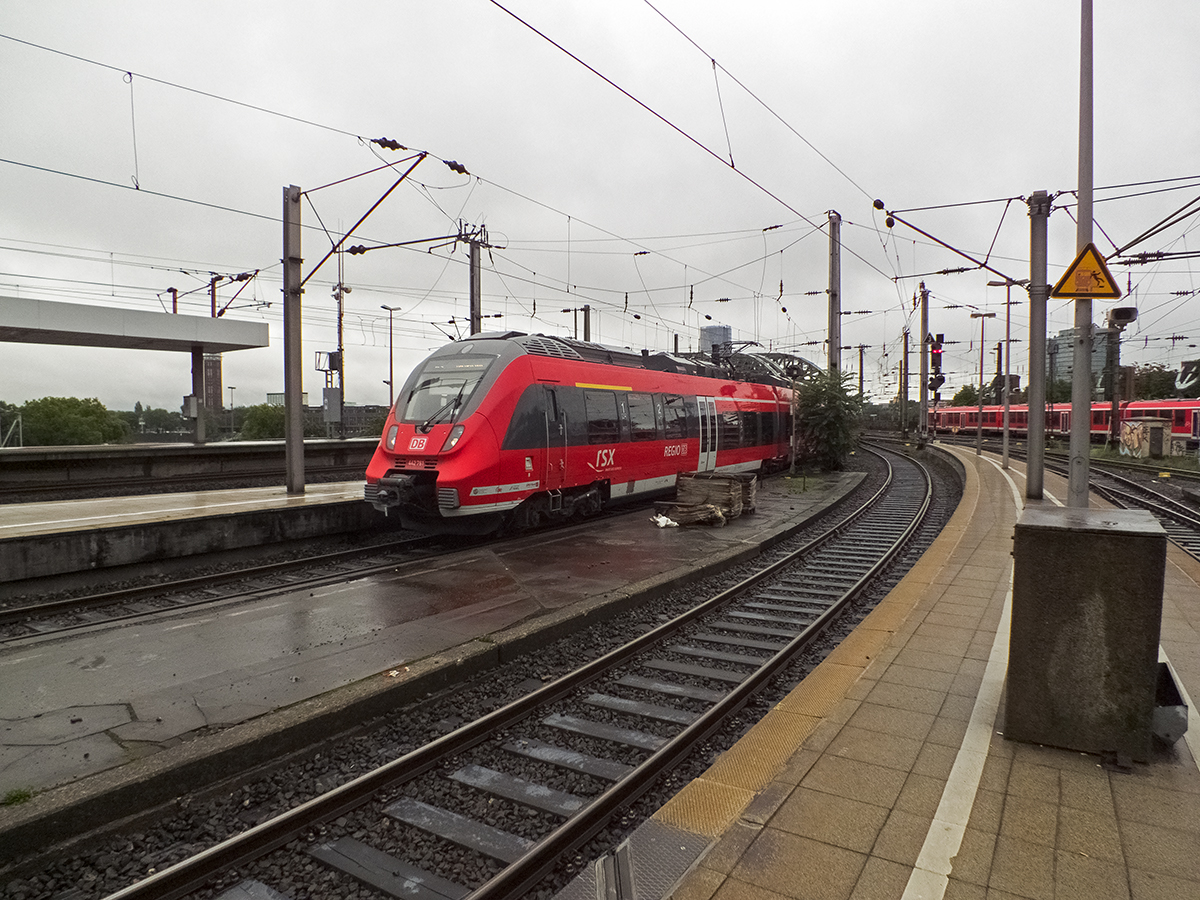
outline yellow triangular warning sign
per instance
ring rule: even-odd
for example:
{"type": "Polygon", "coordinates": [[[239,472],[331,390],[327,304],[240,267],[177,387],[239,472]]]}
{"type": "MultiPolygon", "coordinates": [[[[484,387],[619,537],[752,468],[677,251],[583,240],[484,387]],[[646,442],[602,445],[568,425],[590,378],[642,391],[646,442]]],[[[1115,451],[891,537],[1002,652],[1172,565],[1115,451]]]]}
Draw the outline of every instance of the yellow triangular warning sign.
{"type": "Polygon", "coordinates": [[[1122,297],[1120,289],[1094,244],[1089,242],[1080,253],[1051,291],[1050,296],[1058,298],[1092,298],[1115,299],[1122,297]]]}

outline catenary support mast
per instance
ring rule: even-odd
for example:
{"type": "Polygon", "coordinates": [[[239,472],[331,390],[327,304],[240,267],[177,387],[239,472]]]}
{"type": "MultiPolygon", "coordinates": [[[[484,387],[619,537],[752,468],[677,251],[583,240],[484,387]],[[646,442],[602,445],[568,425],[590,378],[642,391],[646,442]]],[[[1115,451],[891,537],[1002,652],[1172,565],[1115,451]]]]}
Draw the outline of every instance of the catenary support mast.
{"type": "Polygon", "coordinates": [[[304,465],[301,342],[301,310],[302,280],[300,188],[294,185],[283,188],[283,256],[285,443],[286,486],[288,494],[304,492],[304,465]]]}
{"type": "MultiPolygon", "coordinates": [[[[1074,343],[1067,507],[1084,508],[1088,507],[1092,385],[1091,368],[1092,342],[1092,302],[1090,297],[1076,297],[1074,314],[1074,343]]],[[[1092,0],[1081,0],[1080,83],[1079,118],[1077,247],[1077,253],[1082,253],[1092,239],[1093,161],[1092,0]]]]}

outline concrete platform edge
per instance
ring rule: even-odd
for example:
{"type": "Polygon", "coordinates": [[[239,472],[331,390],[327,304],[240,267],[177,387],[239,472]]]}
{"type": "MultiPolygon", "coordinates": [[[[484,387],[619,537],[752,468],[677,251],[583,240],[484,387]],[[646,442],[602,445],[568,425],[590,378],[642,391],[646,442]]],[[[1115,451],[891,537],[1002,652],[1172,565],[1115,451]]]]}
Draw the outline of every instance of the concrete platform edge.
{"type": "Polygon", "coordinates": [[[305,506],[246,513],[218,515],[82,531],[67,531],[56,534],[0,539],[0,571],[6,573],[0,592],[0,598],[21,591],[21,581],[203,554],[363,530],[380,524],[380,515],[364,501],[336,501],[305,506]]]}

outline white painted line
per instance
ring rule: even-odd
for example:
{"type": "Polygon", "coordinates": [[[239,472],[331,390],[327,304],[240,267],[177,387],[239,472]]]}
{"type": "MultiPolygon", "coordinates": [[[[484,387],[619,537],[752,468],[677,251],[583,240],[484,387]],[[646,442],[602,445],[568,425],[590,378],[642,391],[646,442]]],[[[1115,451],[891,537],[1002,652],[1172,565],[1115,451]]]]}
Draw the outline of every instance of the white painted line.
{"type": "MultiPolygon", "coordinates": [[[[953,866],[951,861],[958,854],[973,805],[986,758],[1005,680],[1011,623],[1012,577],[1010,569],[1009,588],[982,682],[968,727],[933,820],[901,900],[943,900],[953,866]]],[[[1200,716],[1177,677],[1176,681],[1188,709],[1188,729],[1185,740],[1196,764],[1200,767],[1200,716]]],[[[1024,502],[1015,482],[999,463],[988,457],[984,457],[1008,481],[1018,513],[1023,508],[1024,502]]],[[[1063,503],[1044,490],[1043,495],[1058,507],[1063,503]]],[[[1170,666],[1166,652],[1159,646],[1159,658],[1170,666]]]]}
{"type": "Polygon", "coordinates": [[[1195,763],[1200,769],[1200,717],[1182,681],[1178,676],[1165,651],[1160,644],[1159,653],[1159,660],[1166,663],[1188,711],[1188,723],[1184,738],[1195,763]]]}

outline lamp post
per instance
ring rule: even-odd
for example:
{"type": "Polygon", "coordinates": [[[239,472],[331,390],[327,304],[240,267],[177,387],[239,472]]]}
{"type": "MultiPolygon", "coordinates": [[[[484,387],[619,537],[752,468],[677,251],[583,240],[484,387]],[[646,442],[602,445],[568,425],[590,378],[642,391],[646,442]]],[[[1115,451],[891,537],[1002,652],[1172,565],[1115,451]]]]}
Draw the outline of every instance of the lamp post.
{"type": "Polygon", "coordinates": [[[980,356],[978,408],[976,452],[977,456],[981,455],[982,449],[982,422],[983,400],[984,358],[985,354],[984,341],[984,330],[985,320],[997,316],[994,312],[978,312],[970,314],[970,318],[980,318],[980,356]]]}
{"type": "Polygon", "coordinates": [[[234,386],[227,386],[230,393],[230,421],[231,437],[234,432],[234,392],[237,388],[234,386]]]}
{"type": "Polygon", "coordinates": [[[389,315],[389,376],[387,380],[389,388],[389,410],[394,401],[393,342],[393,313],[402,309],[398,306],[381,305],[381,308],[388,311],[389,315]]]}
{"type": "Polygon", "coordinates": [[[1003,395],[1003,406],[1002,469],[1009,469],[1010,414],[1011,350],[1011,287],[1015,284],[1024,285],[1029,283],[1029,279],[1014,280],[1007,278],[1003,281],[989,281],[987,286],[1006,286],[1006,304],[1005,361],[1003,395]]]}

